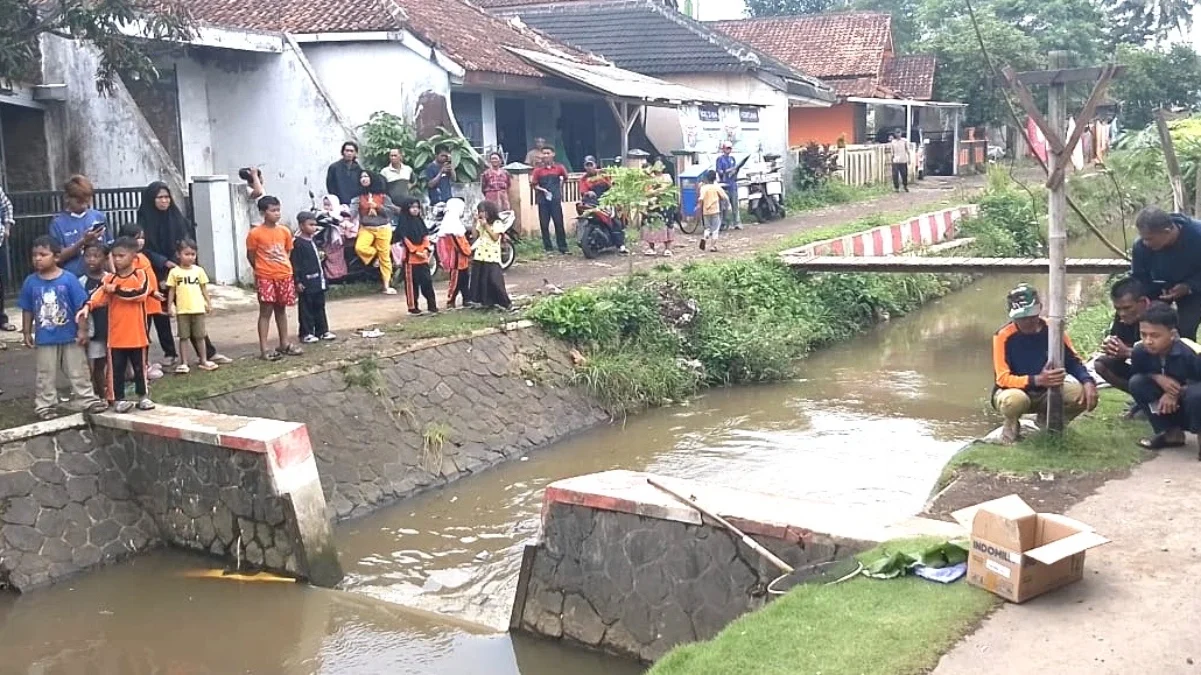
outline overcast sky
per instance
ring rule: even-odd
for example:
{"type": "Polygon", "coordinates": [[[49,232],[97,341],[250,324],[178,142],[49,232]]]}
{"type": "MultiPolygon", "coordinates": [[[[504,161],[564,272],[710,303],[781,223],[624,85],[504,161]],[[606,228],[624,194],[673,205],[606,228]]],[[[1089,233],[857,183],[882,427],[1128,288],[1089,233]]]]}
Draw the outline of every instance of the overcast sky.
{"type": "Polygon", "coordinates": [[[745,8],[743,0],[693,0],[694,4],[699,10],[700,20],[719,20],[744,18],[745,8]]]}

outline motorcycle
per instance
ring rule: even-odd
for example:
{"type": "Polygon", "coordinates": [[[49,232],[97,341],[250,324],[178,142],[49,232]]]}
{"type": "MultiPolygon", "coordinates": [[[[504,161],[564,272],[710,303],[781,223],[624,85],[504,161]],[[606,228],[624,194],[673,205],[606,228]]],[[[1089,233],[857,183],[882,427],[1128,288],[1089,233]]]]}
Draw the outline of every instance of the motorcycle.
{"type": "MultiPolygon", "coordinates": [[[[469,236],[474,229],[474,222],[465,208],[467,204],[461,199],[456,198],[436,205],[427,214],[425,220],[433,252],[429,264],[432,277],[443,264],[438,257],[440,248],[438,244],[439,239],[449,236],[460,235],[469,236]],[[451,220],[446,220],[449,212],[451,220]],[[459,221],[452,226],[452,221],[459,221]]],[[[511,229],[517,215],[511,210],[500,213],[500,220],[493,230],[501,236],[501,268],[507,270],[515,264],[517,256],[515,243],[520,240],[511,229]]]]}
{"type": "Polygon", "coordinates": [[[624,225],[612,207],[591,206],[581,203],[582,210],[576,221],[576,235],[584,256],[588,259],[594,259],[600,254],[611,249],[619,249],[624,246],[624,225]]]}
{"type": "Polygon", "coordinates": [[[764,162],[758,171],[748,172],[747,203],[749,212],[757,218],[758,222],[763,223],[783,218],[787,214],[783,205],[783,185],[782,174],[777,164],[781,156],[773,154],[765,154],[763,158],[764,162]]]}

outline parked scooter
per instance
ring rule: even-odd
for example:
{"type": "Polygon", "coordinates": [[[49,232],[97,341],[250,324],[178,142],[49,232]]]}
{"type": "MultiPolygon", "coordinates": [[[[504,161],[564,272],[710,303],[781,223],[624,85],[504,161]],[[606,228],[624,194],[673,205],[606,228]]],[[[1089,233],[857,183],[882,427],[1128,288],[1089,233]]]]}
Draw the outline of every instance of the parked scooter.
{"type": "Polygon", "coordinates": [[[747,204],[749,212],[757,218],[758,222],[763,223],[783,218],[786,214],[783,202],[783,179],[782,169],[779,165],[780,155],[772,154],[764,154],[763,163],[751,167],[747,172],[748,190],[747,204]]]}

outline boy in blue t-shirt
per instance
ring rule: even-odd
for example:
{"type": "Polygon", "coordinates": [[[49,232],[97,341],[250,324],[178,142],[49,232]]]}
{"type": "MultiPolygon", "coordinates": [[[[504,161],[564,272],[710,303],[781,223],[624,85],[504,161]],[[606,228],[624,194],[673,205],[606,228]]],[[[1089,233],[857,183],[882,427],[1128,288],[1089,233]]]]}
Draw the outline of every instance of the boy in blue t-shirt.
{"type": "Polygon", "coordinates": [[[88,296],[78,278],[58,267],[57,261],[61,248],[53,237],[41,236],[34,241],[31,253],[34,272],[27,277],[20,292],[18,304],[23,313],[23,336],[25,346],[36,349],[36,385],[35,412],[42,421],[54,418],[57,401],[56,380],[59,371],[66,377],[79,404],[88,412],[103,412],[107,407],[94,392],[83,346],[88,338],[86,327],[80,328],[75,315],[85,305],[88,296]]]}

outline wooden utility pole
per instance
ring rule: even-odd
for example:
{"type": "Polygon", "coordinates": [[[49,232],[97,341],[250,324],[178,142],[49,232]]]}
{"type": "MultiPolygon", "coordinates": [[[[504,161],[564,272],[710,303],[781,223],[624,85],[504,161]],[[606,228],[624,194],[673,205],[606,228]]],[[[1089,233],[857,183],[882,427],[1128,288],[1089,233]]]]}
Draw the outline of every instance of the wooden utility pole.
{"type": "Polygon", "coordinates": [[[1184,200],[1183,179],[1163,108],[1156,110],[1155,120],[1160,139],[1173,196],[1173,212],[1184,213],[1184,200]]]}
{"type": "MultiPolygon", "coordinates": [[[[1062,369],[1064,365],[1064,333],[1066,294],[1066,194],[1063,180],[1049,188],[1048,219],[1049,271],[1047,319],[1049,330],[1049,366],[1053,369],[1062,369]]],[[[1061,82],[1054,82],[1049,86],[1048,99],[1048,122],[1057,135],[1065,134],[1067,128],[1066,85],[1061,82]]],[[[1062,386],[1050,389],[1048,398],[1047,429],[1053,432],[1060,432],[1064,429],[1062,386]]],[[[1048,153],[1048,168],[1052,176],[1062,172],[1065,165],[1071,162],[1072,148],[1064,148],[1060,153],[1048,153]]],[[[1066,51],[1051,51],[1049,55],[1049,67],[1053,72],[1067,67],[1068,56],[1066,51]]],[[[1084,125],[1083,119],[1077,128],[1084,125]]]]}
{"type": "MultiPolygon", "coordinates": [[[[1085,129],[1092,120],[1097,106],[1110,82],[1120,70],[1121,66],[1109,65],[1098,68],[1067,68],[1067,51],[1051,51],[1049,55],[1049,70],[1017,74],[1009,66],[1002,70],[1004,78],[1026,112],[1047,138],[1048,178],[1049,286],[1047,296],[1047,321],[1049,329],[1048,366],[1056,370],[1064,367],[1064,334],[1066,307],[1066,217],[1068,205],[1064,182],[1066,169],[1071,164],[1071,156],[1085,129]],[[1066,88],[1070,82],[1095,81],[1094,88],[1083,106],[1073,132],[1064,140],[1067,131],[1066,88]],[[1039,110],[1027,85],[1047,85],[1049,109],[1045,118],[1039,110]]],[[[1047,429],[1054,433],[1062,432],[1064,426],[1062,388],[1057,386],[1048,392],[1047,429]]]]}

